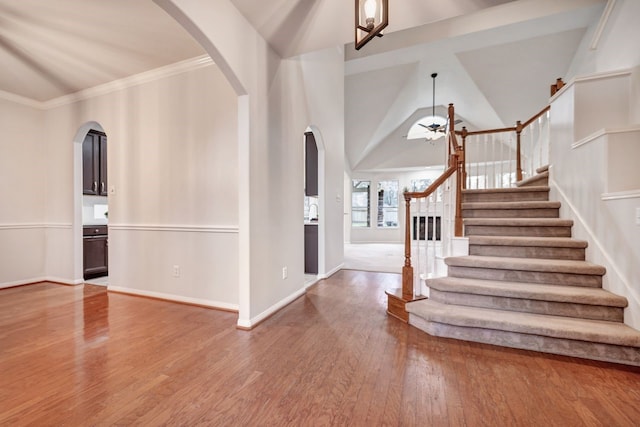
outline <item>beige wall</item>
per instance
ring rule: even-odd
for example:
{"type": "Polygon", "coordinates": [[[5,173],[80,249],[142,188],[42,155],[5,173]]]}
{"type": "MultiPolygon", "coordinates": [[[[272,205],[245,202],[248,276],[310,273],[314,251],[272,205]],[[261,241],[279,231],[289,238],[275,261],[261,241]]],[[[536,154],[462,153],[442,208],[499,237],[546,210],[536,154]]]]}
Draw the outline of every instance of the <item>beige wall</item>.
{"type": "Polygon", "coordinates": [[[44,277],[45,258],[44,245],[47,224],[45,220],[45,189],[44,152],[48,137],[43,131],[42,124],[43,112],[37,108],[12,101],[0,99],[0,184],[0,288],[44,277]]]}
{"type": "MultiPolygon", "coordinates": [[[[98,123],[108,135],[109,201],[110,244],[109,248],[110,288],[228,308],[238,307],[238,214],[237,97],[216,66],[211,64],[175,74],[159,75],[149,81],[108,86],[98,94],[73,103],[63,99],[41,112],[15,108],[11,112],[12,122],[39,129],[38,136],[20,129],[1,140],[14,153],[20,167],[3,167],[1,173],[5,182],[21,181],[25,186],[13,186],[7,197],[15,207],[6,215],[5,222],[31,221],[45,223],[46,231],[36,243],[45,255],[40,263],[41,272],[34,271],[27,275],[16,273],[0,280],[6,282],[45,277],[70,283],[81,281],[80,198],[80,143],[84,135],[78,132],[90,122],[98,123]],[[173,265],[180,265],[181,277],[173,277],[173,265]],[[16,135],[24,135],[22,142],[16,135]]],[[[3,265],[0,272],[10,271],[9,265],[3,265]]],[[[20,257],[26,259],[37,258],[38,250],[33,250],[34,257],[20,257]]]]}
{"type": "Polygon", "coordinates": [[[324,249],[325,271],[329,272],[342,259],[342,204],[334,198],[342,193],[343,143],[343,53],[335,49],[282,60],[229,1],[202,2],[190,0],[155,0],[189,31],[219,65],[239,97],[239,167],[240,173],[239,250],[241,254],[239,287],[240,299],[239,327],[251,327],[277,309],[305,292],[303,272],[303,170],[302,137],[308,126],[316,127],[326,150],[324,154],[326,175],[320,186],[334,202],[324,201],[324,224],[321,216],[320,232],[325,236],[324,249]],[[282,270],[286,266],[289,277],[283,278],[282,270]]]}

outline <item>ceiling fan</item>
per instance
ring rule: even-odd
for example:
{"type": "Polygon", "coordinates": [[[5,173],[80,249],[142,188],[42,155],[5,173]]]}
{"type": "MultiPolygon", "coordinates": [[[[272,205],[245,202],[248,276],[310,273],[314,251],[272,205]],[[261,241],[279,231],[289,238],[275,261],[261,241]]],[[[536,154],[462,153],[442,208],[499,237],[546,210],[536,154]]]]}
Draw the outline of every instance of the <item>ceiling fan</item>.
{"type": "MultiPolygon", "coordinates": [[[[433,82],[432,99],[432,114],[431,119],[434,121],[430,124],[426,125],[422,123],[418,123],[418,125],[425,128],[431,132],[439,132],[444,133],[447,131],[448,123],[448,119],[443,118],[435,115],[435,79],[438,74],[436,73],[432,73],[431,76],[433,82]],[[439,118],[442,120],[437,120],[441,123],[436,123],[437,118],[439,118]]],[[[455,120],[453,124],[457,124],[462,122],[462,120],[455,120]]]]}

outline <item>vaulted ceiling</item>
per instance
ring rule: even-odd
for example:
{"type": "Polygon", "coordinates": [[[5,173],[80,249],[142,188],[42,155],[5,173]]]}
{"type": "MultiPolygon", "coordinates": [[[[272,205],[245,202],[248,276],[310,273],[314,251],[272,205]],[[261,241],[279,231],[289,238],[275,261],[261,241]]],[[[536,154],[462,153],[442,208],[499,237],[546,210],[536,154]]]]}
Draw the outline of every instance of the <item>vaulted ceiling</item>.
{"type": "MultiPolygon", "coordinates": [[[[414,0],[390,1],[390,22],[384,37],[375,39],[358,52],[353,47],[353,4],[345,0],[230,0],[281,56],[286,57],[337,46],[345,50],[345,150],[349,168],[356,170],[399,169],[441,159],[435,147],[420,140],[408,141],[403,138],[411,124],[432,106],[431,73],[437,71],[436,106],[442,113],[448,103],[454,102],[460,119],[470,128],[503,127],[528,118],[548,102],[548,86],[558,77],[566,75],[572,60],[589,27],[598,21],[606,0],[414,0]]],[[[5,95],[44,101],[183,60],[203,55],[204,51],[186,31],[151,0],[0,0],[0,89],[5,95]]]]}
{"type": "Polygon", "coordinates": [[[352,170],[373,171],[414,168],[442,164],[444,155],[440,145],[418,140],[408,140],[404,138],[415,121],[431,113],[433,95],[431,74],[436,72],[435,107],[438,114],[446,117],[446,108],[449,103],[455,103],[457,118],[470,130],[500,128],[515,125],[517,120],[525,121],[547,105],[549,98],[549,86],[559,77],[566,77],[578,48],[589,35],[586,29],[598,23],[605,2],[549,2],[540,0],[536,2],[521,1],[500,5],[426,25],[391,33],[365,47],[367,52],[346,49],[345,108],[345,133],[347,162],[352,170]]]}

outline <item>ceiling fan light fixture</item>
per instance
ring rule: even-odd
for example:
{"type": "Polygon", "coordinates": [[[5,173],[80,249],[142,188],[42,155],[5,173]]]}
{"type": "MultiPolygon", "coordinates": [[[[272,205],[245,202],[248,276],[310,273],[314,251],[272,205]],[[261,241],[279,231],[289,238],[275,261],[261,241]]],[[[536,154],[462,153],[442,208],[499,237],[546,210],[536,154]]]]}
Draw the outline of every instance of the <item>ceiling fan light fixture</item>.
{"type": "Polygon", "coordinates": [[[376,36],[381,37],[383,36],[382,32],[388,24],[388,0],[355,0],[355,49],[358,50],[376,36]]]}
{"type": "Polygon", "coordinates": [[[428,131],[427,131],[425,136],[424,134],[425,139],[429,141],[434,141],[441,138],[445,136],[446,135],[442,132],[434,131],[428,131]]]}

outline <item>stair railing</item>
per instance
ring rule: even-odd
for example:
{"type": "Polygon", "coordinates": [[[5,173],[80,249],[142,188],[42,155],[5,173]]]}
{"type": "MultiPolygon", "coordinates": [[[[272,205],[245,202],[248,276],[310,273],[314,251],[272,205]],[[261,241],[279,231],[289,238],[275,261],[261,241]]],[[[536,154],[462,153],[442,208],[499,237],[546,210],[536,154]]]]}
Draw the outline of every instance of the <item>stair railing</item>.
{"type": "Polygon", "coordinates": [[[549,116],[550,106],[547,106],[524,123],[517,121],[515,126],[504,128],[474,131],[469,131],[464,127],[456,133],[462,137],[462,147],[467,159],[463,167],[463,173],[465,177],[462,188],[469,189],[504,188],[511,187],[517,182],[535,175],[535,169],[548,164],[549,154],[549,116]]]}
{"type": "Polygon", "coordinates": [[[405,260],[402,272],[402,300],[411,301],[420,296],[427,296],[428,290],[424,284],[424,280],[438,274],[444,258],[450,254],[452,237],[462,235],[461,194],[464,178],[464,151],[462,146],[458,144],[454,127],[454,105],[449,103],[448,113],[450,127],[447,134],[448,156],[448,167],[428,188],[420,192],[404,191],[405,205],[405,260]],[[412,264],[412,249],[415,255],[415,270],[412,264]]]}

